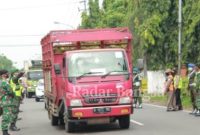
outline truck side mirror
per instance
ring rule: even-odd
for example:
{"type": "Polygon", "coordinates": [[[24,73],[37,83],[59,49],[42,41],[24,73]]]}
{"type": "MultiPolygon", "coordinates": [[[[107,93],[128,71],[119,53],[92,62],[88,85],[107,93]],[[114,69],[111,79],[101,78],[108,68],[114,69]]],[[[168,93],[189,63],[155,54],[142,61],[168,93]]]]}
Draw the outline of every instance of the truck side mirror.
{"type": "Polygon", "coordinates": [[[60,64],[54,64],[54,70],[56,74],[61,74],[60,64]]]}

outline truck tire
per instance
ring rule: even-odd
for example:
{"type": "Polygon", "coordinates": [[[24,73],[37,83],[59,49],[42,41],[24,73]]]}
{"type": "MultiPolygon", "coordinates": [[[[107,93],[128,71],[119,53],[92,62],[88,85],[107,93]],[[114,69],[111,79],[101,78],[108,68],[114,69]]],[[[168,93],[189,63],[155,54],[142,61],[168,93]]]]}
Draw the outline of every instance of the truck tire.
{"type": "Polygon", "coordinates": [[[51,115],[51,125],[53,126],[57,126],[59,121],[59,118],[55,116],[51,115]]]}
{"type": "Polygon", "coordinates": [[[67,133],[71,133],[74,132],[74,131],[75,127],[74,129],[75,124],[72,122],[65,122],[65,130],[67,133]]]}
{"type": "Polygon", "coordinates": [[[35,101],[38,102],[40,101],[40,99],[36,97],[35,96],[35,101]]]}
{"type": "Polygon", "coordinates": [[[127,116],[121,116],[119,119],[119,125],[121,129],[128,129],[130,126],[130,115],[125,115],[127,116]]]}
{"type": "Polygon", "coordinates": [[[28,92],[27,95],[28,98],[31,98],[32,96],[32,94],[28,92]]]}
{"type": "Polygon", "coordinates": [[[62,118],[60,118],[60,125],[65,125],[64,119],[62,118]]]}

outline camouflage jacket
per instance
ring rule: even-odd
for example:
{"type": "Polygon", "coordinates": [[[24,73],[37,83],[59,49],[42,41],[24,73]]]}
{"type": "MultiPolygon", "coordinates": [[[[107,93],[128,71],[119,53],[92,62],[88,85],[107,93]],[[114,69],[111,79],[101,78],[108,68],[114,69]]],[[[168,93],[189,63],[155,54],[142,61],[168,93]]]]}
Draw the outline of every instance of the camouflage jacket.
{"type": "Polygon", "coordinates": [[[13,104],[14,99],[14,95],[13,91],[12,91],[10,86],[8,82],[5,80],[0,80],[0,102],[1,106],[12,106],[13,104]]]}
{"type": "Polygon", "coordinates": [[[195,76],[195,80],[194,81],[196,85],[195,84],[195,89],[200,92],[200,72],[197,72],[195,76]]]}

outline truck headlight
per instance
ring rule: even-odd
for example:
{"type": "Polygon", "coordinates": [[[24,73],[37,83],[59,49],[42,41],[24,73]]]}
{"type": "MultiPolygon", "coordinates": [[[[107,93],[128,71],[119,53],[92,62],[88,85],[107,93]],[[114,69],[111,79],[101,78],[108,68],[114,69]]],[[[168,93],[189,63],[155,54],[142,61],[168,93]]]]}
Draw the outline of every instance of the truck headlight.
{"type": "Polygon", "coordinates": [[[130,97],[123,97],[119,99],[119,104],[124,104],[131,103],[130,97]]]}
{"type": "Polygon", "coordinates": [[[70,101],[70,106],[82,106],[82,103],[80,99],[74,99],[70,101]]]}

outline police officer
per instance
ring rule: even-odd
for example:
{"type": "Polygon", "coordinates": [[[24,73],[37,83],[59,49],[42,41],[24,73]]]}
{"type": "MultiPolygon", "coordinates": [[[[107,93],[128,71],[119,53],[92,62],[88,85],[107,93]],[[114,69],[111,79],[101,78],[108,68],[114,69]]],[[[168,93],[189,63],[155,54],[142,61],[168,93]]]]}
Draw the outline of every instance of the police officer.
{"type": "Polygon", "coordinates": [[[176,101],[176,105],[178,109],[179,110],[183,110],[183,108],[181,98],[181,92],[183,84],[183,81],[181,75],[178,75],[177,68],[174,68],[173,71],[175,75],[174,77],[174,81],[175,93],[176,101]]]}
{"type": "Polygon", "coordinates": [[[10,130],[14,131],[18,131],[21,129],[17,128],[16,123],[18,118],[20,103],[22,97],[21,93],[23,88],[21,86],[19,83],[19,79],[23,74],[23,72],[18,73],[18,70],[16,70],[11,73],[10,84],[15,96],[14,97],[14,105],[15,105],[13,109],[13,113],[14,117],[11,122],[10,129],[10,130]]]}
{"type": "Polygon", "coordinates": [[[2,116],[2,123],[1,127],[2,129],[3,135],[11,135],[8,132],[8,127],[12,120],[13,118],[14,120],[14,115],[11,114],[13,114],[12,110],[13,112],[13,106],[14,94],[8,82],[9,75],[7,70],[0,70],[0,99],[3,113],[2,116]]]}

